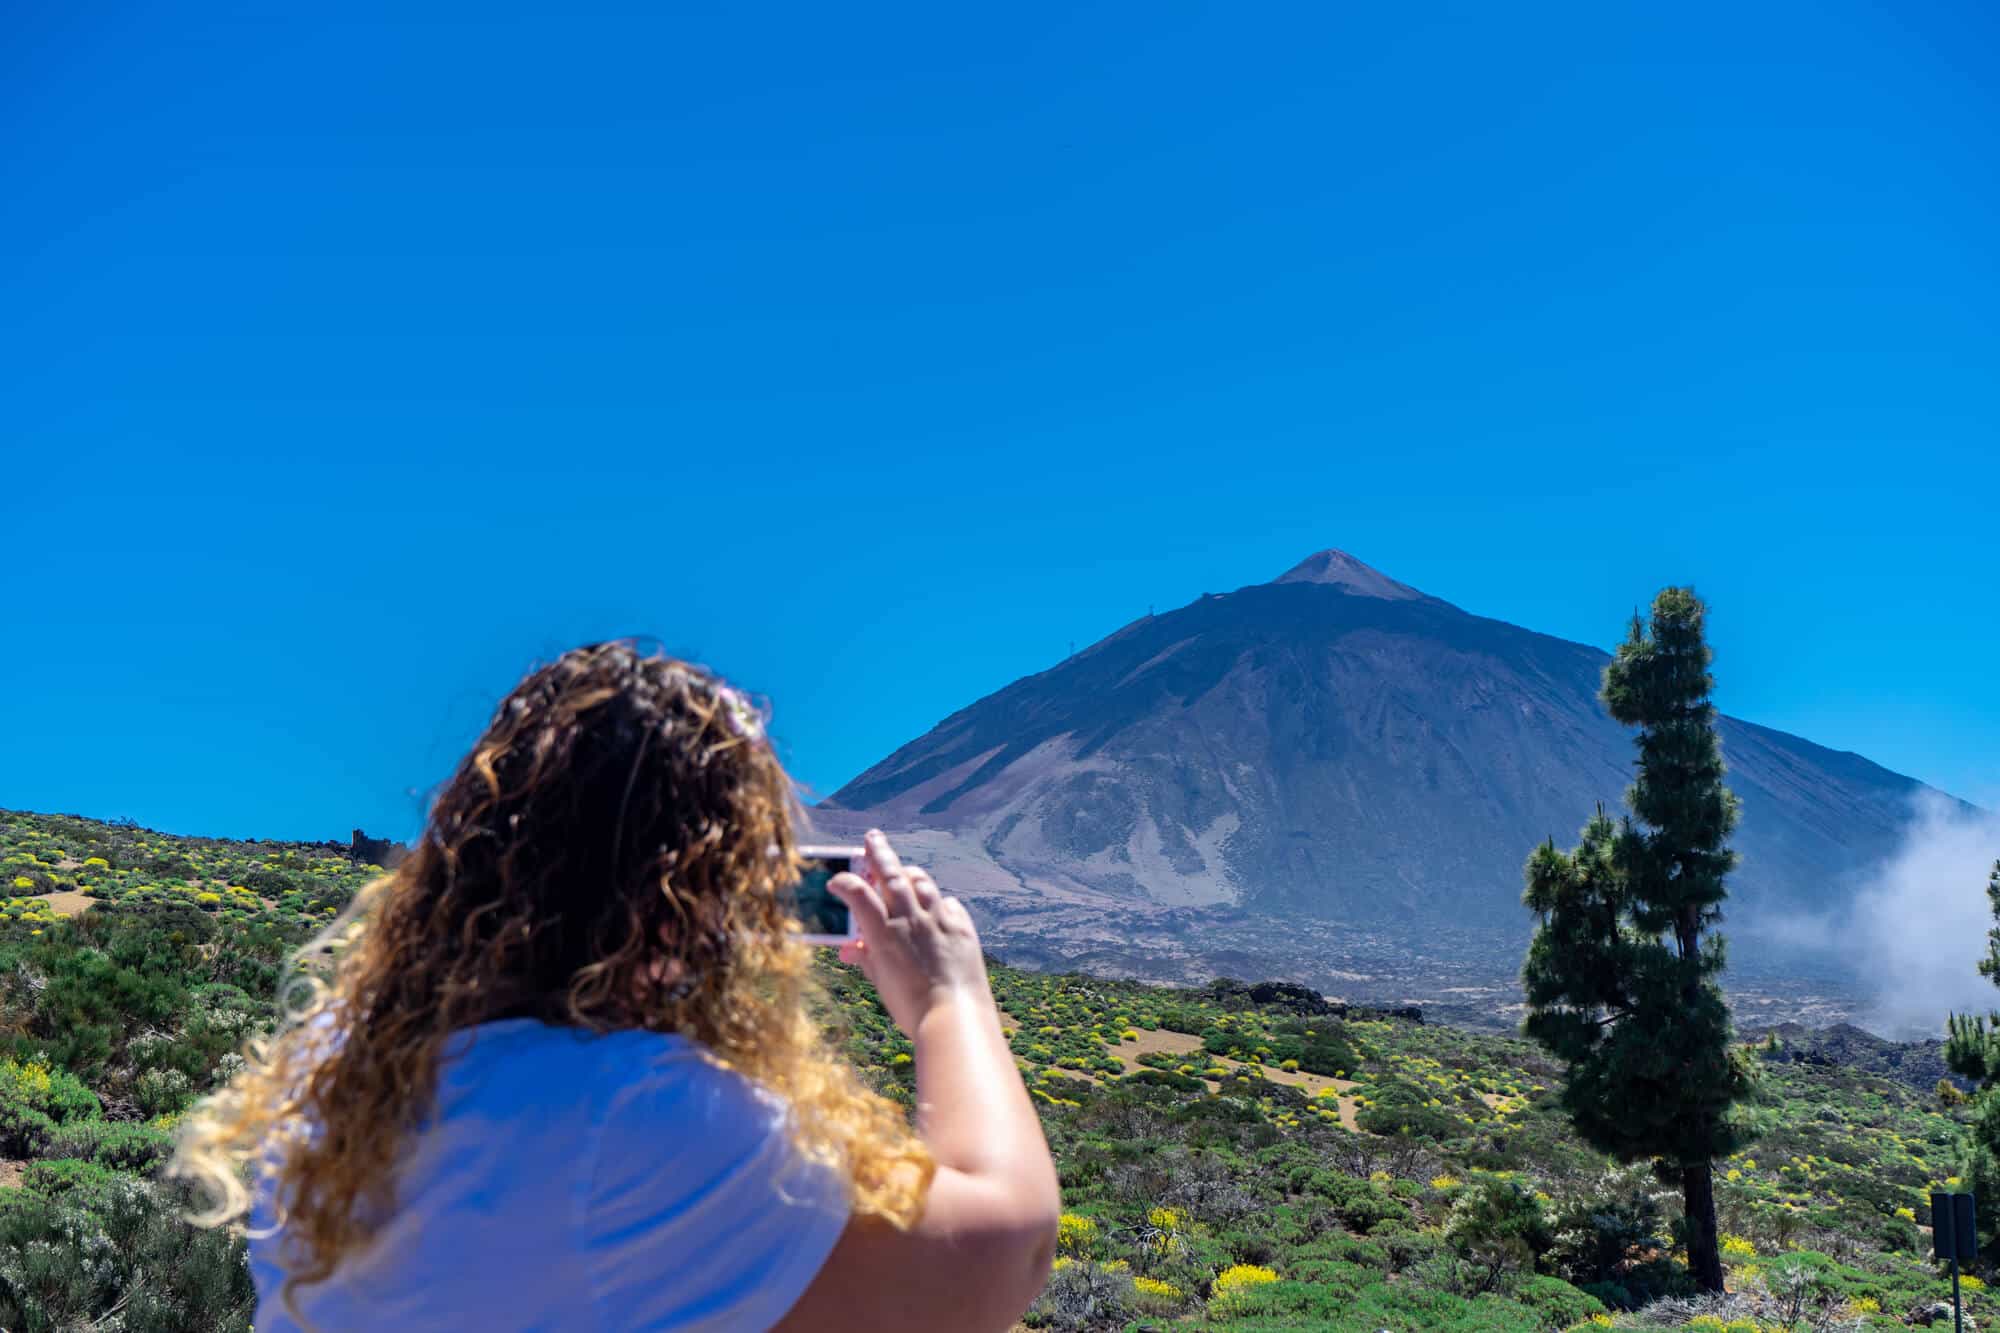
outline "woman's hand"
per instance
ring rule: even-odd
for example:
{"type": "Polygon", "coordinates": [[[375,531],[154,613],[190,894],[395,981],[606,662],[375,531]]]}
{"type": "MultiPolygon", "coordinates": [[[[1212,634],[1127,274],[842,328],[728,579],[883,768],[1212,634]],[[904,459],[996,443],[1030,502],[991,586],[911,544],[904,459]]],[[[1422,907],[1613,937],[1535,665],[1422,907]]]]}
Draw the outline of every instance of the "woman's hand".
{"type": "Polygon", "coordinates": [[[832,877],[828,889],[850,909],[859,935],[842,946],[841,961],[858,965],[880,994],[891,1018],[913,1040],[925,1016],[938,1005],[967,995],[990,1007],[992,995],[976,930],[967,909],[957,898],[943,895],[930,875],[920,867],[905,866],[880,830],[870,830],[864,840],[866,877],[847,872],[832,877]]]}
{"type": "Polygon", "coordinates": [[[1032,1101],[1024,1085],[989,985],[976,931],[963,904],[941,894],[927,872],[903,865],[879,831],[866,835],[865,876],[842,874],[830,879],[831,890],[851,911],[860,937],[843,945],[842,959],[860,966],[913,1046],[917,1126],[937,1165],[920,1218],[902,1231],[866,1218],[851,1219],[831,1258],[777,1331],[783,1333],[899,1333],[938,1329],[1001,1330],[1010,1328],[1048,1280],[1058,1229],[1061,1187],[1032,1101]]]}

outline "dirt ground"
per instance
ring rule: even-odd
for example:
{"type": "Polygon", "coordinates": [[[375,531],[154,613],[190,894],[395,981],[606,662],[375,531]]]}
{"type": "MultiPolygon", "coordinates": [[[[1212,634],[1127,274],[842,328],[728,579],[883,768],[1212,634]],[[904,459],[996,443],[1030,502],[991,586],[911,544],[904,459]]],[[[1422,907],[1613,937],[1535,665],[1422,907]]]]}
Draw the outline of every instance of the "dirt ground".
{"type": "MultiPolygon", "coordinates": [[[[1138,1041],[1120,1042],[1114,1050],[1130,1074],[1145,1067],[1139,1063],[1138,1056],[1157,1053],[1190,1058],[1188,1062],[1203,1068],[1214,1065],[1233,1070],[1243,1067],[1240,1062],[1224,1057],[1209,1056],[1204,1052],[1201,1038],[1194,1035],[1161,1030],[1140,1031],[1138,1041]]],[[[1349,1094],[1357,1083],[1301,1071],[1287,1071],[1268,1066],[1262,1069],[1263,1078],[1296,1087],[1315,1098],[1324,1089],[1336,1091],[1338,1112],[1342,1124],[1351,1131],[1357,1129],[1355,1100],[1349,1094]]]]}
{"type": "Polygon", "coordinates": [[[88,909],[94,901],[81,892],[72,889],[41,895],[49,903],[52,911],[59,916],[75,916],[88,909]]]}

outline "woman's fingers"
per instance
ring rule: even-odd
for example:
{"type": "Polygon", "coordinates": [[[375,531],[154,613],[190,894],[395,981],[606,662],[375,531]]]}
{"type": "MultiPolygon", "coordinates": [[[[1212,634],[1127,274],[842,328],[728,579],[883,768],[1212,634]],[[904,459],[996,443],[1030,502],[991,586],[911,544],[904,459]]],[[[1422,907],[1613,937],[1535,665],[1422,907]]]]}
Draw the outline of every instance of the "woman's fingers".
{"type": "Polygon", "coordinates": [[[915,909],[917,902],[910,876],[884,835],[878,830],[870,830],[863,842],[872,872],[872,876],[889,918],[910,916],[915,909]]]}
{"type": "Polygon", "coordinates": [[[921,867],[907,866],[906,872],[910,880],[916,901],[923,909],[935,911],[942,896],[937,884],[928,871],[921,867]]]}
{"type": "Polygon", "coordinates": [[[879,874],[885,877],[902,873],[903,867],[899,857],[882,831],[878,829],[871,829],[864,835],[864,849],[870,862],[879,874]]]}
{"type": "Polygon", "coordinates": [[[863,936],[885,929],[888,912],[882,898],[867,880],[850,872],[842,872],[831,877],[827,885],[829,892],[847,906],[854,919],[859,934],[863,936]]]}

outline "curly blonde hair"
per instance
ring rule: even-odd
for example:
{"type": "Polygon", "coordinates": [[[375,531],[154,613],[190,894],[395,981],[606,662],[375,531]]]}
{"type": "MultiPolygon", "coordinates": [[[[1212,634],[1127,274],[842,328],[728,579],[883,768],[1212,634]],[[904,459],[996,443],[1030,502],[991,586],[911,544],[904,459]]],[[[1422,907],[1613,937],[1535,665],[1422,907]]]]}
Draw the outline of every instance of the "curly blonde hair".
{"type": "Polygon", "coordinates": [[[785,890],[797,878],[794,790],[743,698],[698,668],[622,641],[578,648],[525,678],[500,704],[484,734],[437,794],[419,845],[305,949],[297,975],[285,982],[279,1035],[251,1043],[242,1072],[186,1119],[174,1171],[203,1187],[214,1205],[195,1220],[215,1226],[245,1216],[251,1201],[250,1171],[261,1172],[284,1240],[285,1303],[298,1285],[323,1281],[394,1206],[395,1164],[434,1099],[442,1050],[451,1034],[488,1020],[520,1016],[591,1030],[641,1029],[689,1036],[711,1056],[785,1098],[800,1151],[841,1171],[855,1212],[907,1227],[918,1215],[935,1166],[898,1106],[864,1086],[851,1066],[833,1054],[809,1004],[818,994],[785,890]]]}

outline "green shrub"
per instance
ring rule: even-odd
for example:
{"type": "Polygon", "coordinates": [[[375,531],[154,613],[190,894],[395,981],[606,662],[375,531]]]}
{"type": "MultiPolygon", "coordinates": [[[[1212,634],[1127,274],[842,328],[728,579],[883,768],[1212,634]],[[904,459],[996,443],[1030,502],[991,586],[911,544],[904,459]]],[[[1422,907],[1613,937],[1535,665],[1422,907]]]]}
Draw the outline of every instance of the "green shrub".
{"type": "Polygon", "coordinates": [[[1244,1323],[1269,1327],[1266,1320],[1281,1320],[1280,1328],[1335,1328],[1351,1304],[1353,1292],[1336,1287],[1290,1280],[1280,1280],[1242,1288],[1210,1304],[1210,1317],[1220,1324],[1244,1323]]]}
{"type": "Polygon", "coordinates": [[[56,1133],[57,1125],[45,1113],[21,1102],[0,1102],[0,1154],[15,1158],[37,1157],[43,1154],[56,1133]]]}
{"type": "Polygon", "coordinates": [[[75,1159],[94,1162],[105,1167],[140,1173],[149,1172],[172,1154],[174,1142],[171,1135],[146,1124],[87,1120],[74,1122],[58,1127],[40,1156],[50,1159],[75,1159]]]}
{"type": "Polygon", "coordinates": [[[1556,1216],[1554,1240],[1546,1256],[1552,1270],[1575,1286],[1616,1282],[1646,1253],[1664,1248],[1660,1211],[1649,1187],[1644,1167],[1608,1174],[1597,1192],[1569,1203],[1556,1216]]]}
{"type": "Polygon", "coordinates": [[[1206,1085],[1198,1078],[1179,1074],[1171,1070],[1148,1068],[1126,1076],[1121,1081],[1132,1085],[1161,1087],[1188,1094],[1199,1094],[1206,1091],[1206,1085]]]}
{"type": "Polygon", "coordinates": [[[1400,1272],[1412,1267],[1433,1255],[1437,1249],[1437,1240],[1428,1233],[1420,1231],[1401,1221],[1392,1220],[1382,1223],[1370,1232],[1370,1239],[1380,1245],[1387,1258],[1390,1273],[1400,1272]]]}
{"type": "MultiPolygon", "coordinates": [[[[1308,1328],[1325,1333],[1374,1333],[1381,1329],[1394,1333],[1546,1333],[1549,1327],[1534,1310],[1498,1296],[1487,1296],[1471,1299],[1406,1283],[1379,1283],[1363,1288],[1350,1299],[1325,1302],[1309,1319],[1294,1314],[1279,1321],[1244,1310],[1244,1323],[1259,1329],[1308,1328]]],[[[1221,1327],[1236,1319],[1216,1320],[1221,1327]]]]}
{"type": "Polygon", "coordinates": [[[1444,1241],[1462,1258],[1486,1270],[1489,1288],[1507,1273],[1531,1272],[1554,1240],[1544,1203],[1531,1191],[1512,1179],[1484,1178],[1465,1190],[1455,1201],[1443,1230],[1444,1241]]]}
{"type": "MultiPolygon", "coordinates": [[[[1366,1269],[1387,1270],[1390,1266],[1389,1253],[1385,1246],[1375,1239],[1336,1232],[1320,1237],[1300,1248],[1300,1254],[1309,1262],[1334,1262],[1366,1269]]],[[[1302,1263],[1297,1270],[1299,1277],[1307,1276],[1302,1263]]]]}
{"type": "Polygon", "coordinates": [[[116,1309],[122,1333],[248,1333],[256,1299],[242,1241],[223,1231],[190,1229],[180,1216],[189,1201],[128,1177],[99,1181],[72,1170],[70,1189],[55,1197],[27,1190],[0,1191],[0,1327],[19,1330],[110,1329],[103,1313],[116,1309]]]}
{"type": "Polygon", "coordinates": [[[21,1188],[53,1199],[77,1190],[87,1194],[106,1188],[118,1178],[111,1170],[92,1162],[71,1159],[30,1162],[22,1171],[21,1188]]]}
{"type": "Polygon", "coordinates": [[[134,1086],[134,1095],[144,1114],[150,1117],[170,1115],[180,1111],[192,1100],[193,1090],[189,1077],[178,1069],[151,1069],[140,1075],[134,1086]]]}
{"type": "Polygon", "coordinates": [[[1606,1306],[1601,1300],[1558,1278],[1542,1275],[1532,1275],[1519,1279],[1506,1294],[1513,1300],[1536,1312],[1543,1320],[1546,1326],[1565,1327],[1606,1311],[1606,1306]]]}
{"type": "Polygon", "coordinates": [[[1638,1304],[1629,1288],[1615,1281],[1583,1283],[1578,1289],[1599,1302],[1609,1310],[1631,1310],[1638,1304]]]}

